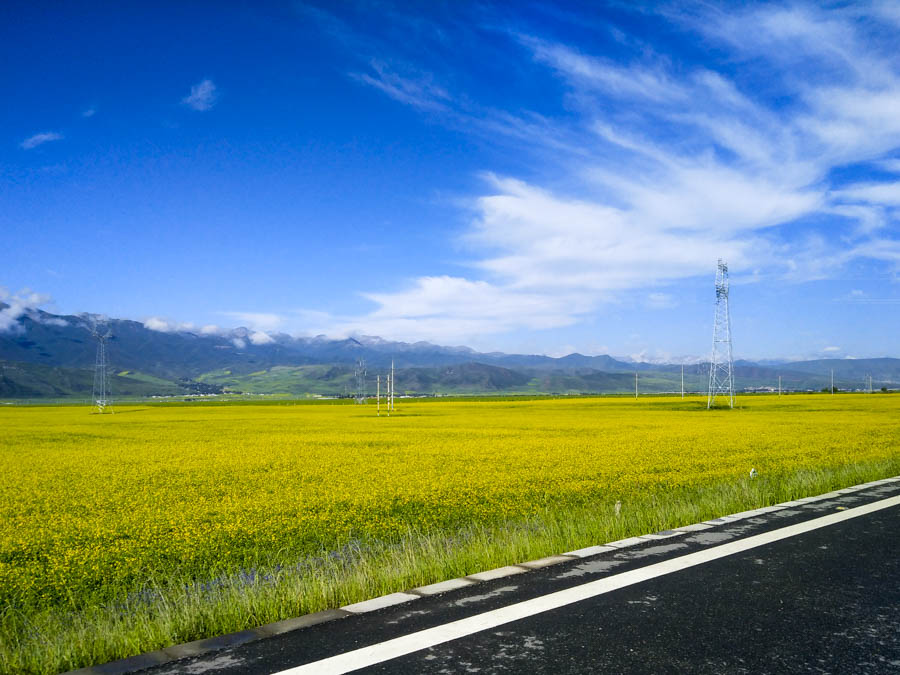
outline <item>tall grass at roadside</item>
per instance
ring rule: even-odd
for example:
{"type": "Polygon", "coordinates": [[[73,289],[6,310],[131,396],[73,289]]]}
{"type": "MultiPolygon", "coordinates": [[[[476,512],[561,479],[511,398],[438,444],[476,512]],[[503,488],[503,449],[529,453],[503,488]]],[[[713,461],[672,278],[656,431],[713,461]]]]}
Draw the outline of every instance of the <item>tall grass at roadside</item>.
{"type": "Polygon", "coordinates": [[[6,441],[23,453],[2,456],[4,489],[17,480],[19,501],[3,503],[5,517],[15,514],[15,537],[7,519],[1,561],[6,601],[0,617],[0,672],[56,672],[266,623],[474,572],[834,489],[900,473],[898,397],[797,397],[788,404],[770,399],[738,411],[698,412],[698,402],[649,399],[637,405],[597,400],[408,407],[392,420],[370,419],[368,410],[308,408],[298,415],[288,410],[203,412],[172,409],[147,421],[96,418],[73,425],[72,418],[8,418],[6,441]],[[256,459],[239,451],[255,434],[256,459]],[[81,478],[94,478],[101,489],[88,491],[81,478]],[[293,460],[320,458],[317,468],[293,460]],[[758,479],[747,478],[751,464],[761,471],[758,479]],[[308,530],[289,526],[291,514],[308,530]],[[95,557],[82,550],[105,546],[95,557]],[[170,440],[187,445],[176,453],[170,440]],[[19,586],[5,584],[19,573],[19,586]],[[50,529],[35,525],[50,518],[50,529]],[[624,502],[618,517],[612,505],[624,502]]]}

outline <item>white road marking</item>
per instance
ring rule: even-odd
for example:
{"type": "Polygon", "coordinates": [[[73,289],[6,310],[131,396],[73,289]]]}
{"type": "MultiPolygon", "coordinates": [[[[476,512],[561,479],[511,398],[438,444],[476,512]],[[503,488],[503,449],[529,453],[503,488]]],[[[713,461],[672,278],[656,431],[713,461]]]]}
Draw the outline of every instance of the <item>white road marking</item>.
{"type": "Polygon", "coordinates": [[[627,572],[622,573],[480,614],[282,671],[274,675],[337,675],[350,672],[512,622],[688,568],[868,514],[900,504],[900,495],[824,516],[776,530],[738,540],[627,572]]]}

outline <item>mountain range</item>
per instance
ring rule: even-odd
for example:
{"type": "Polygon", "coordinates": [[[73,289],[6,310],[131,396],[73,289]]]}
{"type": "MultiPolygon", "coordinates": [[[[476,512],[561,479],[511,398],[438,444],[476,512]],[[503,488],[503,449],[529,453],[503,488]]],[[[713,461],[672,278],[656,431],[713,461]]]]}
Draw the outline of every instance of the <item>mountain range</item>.
{"type": "MultiPolygon", "coordinates": [[[[86,397],[90,395],[97,349],[91,330],[106,334],[113,395],[119,398],[231,392],[302,395],[341,395],[355,393],[357,362],[365,361],[367,389],[374,393],[376,375],[383,375],[394,362],[397,391],[413,394],[577,393],[633,393],[636,376],[642,393],[680,390],[682,364],[633,363],[607,356],[568,355],[563,357],[477,352],[467,347],[445,347],[425,342],[407,343],[366,336],[336,339],[258,333],[245,328],[209,335],[185,331],[155,330],[140,322],[118,319],[101,319],[95,315],[57,315],[39,310],[26,310],[0,336],[0,398],[86,397]]],[[[786,390],[816,390],[829,386],[833,369],[836,386],[842,389],[863,389],[870,375],[874,389],[900,387],[900,358],[819,360],[783,363],[738,361],[734,364],[737,389],[777,388],[779,374],[786,390]]],[[[695,363],[683,366],[687,391],[704,391],[709,364],[695,363]]],[[[0,312],[9,308],[0,302],[0,312]]]]}

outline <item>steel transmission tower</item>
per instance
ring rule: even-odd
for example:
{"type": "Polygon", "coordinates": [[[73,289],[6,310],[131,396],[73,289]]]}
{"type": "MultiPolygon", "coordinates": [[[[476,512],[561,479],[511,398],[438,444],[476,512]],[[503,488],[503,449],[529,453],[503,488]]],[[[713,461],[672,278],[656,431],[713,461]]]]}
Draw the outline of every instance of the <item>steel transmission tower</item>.
{"type": "Polygon", "coordinates": [[[355,374],[357,391],[356,394],[356,401],[358,404],[362,404],[366,403],[366,365],[364,359],[360,358],[357,362],[355,374]]]}
{"type": "Polygon", "coordinates": [[[717,396],[727,396],[730,408],[734,408],[734,389],[732,343],[729,304],[729,288],[728,265],[720,258],[718,262],[715,287],[716,291],[716,304],[713,334],[713,342],[709,376],[708,409],[714,405],[717,396]]]}
{"type": "Polygon", "coordinates": [[[109,376],[107,358],[107,341],[111,335],[111,330],[106,330],[104,334],[95,324],[90,331],[97,342],[97,347],[92,395],[92,403],[99,413],[104,413],[107,409],[111,409],[112,402],[110,397],[109,376]]]}

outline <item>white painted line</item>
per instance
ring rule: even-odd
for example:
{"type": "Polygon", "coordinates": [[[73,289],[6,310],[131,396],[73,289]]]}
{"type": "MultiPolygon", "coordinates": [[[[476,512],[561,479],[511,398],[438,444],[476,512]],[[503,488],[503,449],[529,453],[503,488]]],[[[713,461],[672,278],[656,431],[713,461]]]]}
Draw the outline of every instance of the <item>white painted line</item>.
{"type": "Polygon", "coordinates": [[[602,553],[617,550],[613,547],[604,545],[596,545],[564,553],[564,555],[582,558],[588,557],[602,553]]]}
{"type": "Polygon", "coordinates": [[[407,593],[398,592],[365,601],[348,605],[341,607],[343,610],[354,613],[363,613],[373,611],[405,602],[418,599],[421,596],[407,593]]]}
{"type": "Polygon", "coordinates": [[[487,581],[523,573],[529,570],[525,568],[512,565],[469,575],[465,578],[477,581],[487,581]]]}
{"type": "Polygon", "coordinates": [[[900,505],[900,495],[887,499],[831,514],[787,527],[738,540],[598,580],[414,633],[276,673],[275,675],[304,675],[310,673],[321,675],[338,675],[380,663],[531,616],[568,605],[632,585],[725,557],[894,506],[900,505]]]}
{"type": "Polygon", "coordinates": [[[473,585],[475,582],[471,580],[463,578],[456,578],[412,589],[412,590],[423,595],[433,595],[473,585]]]}

